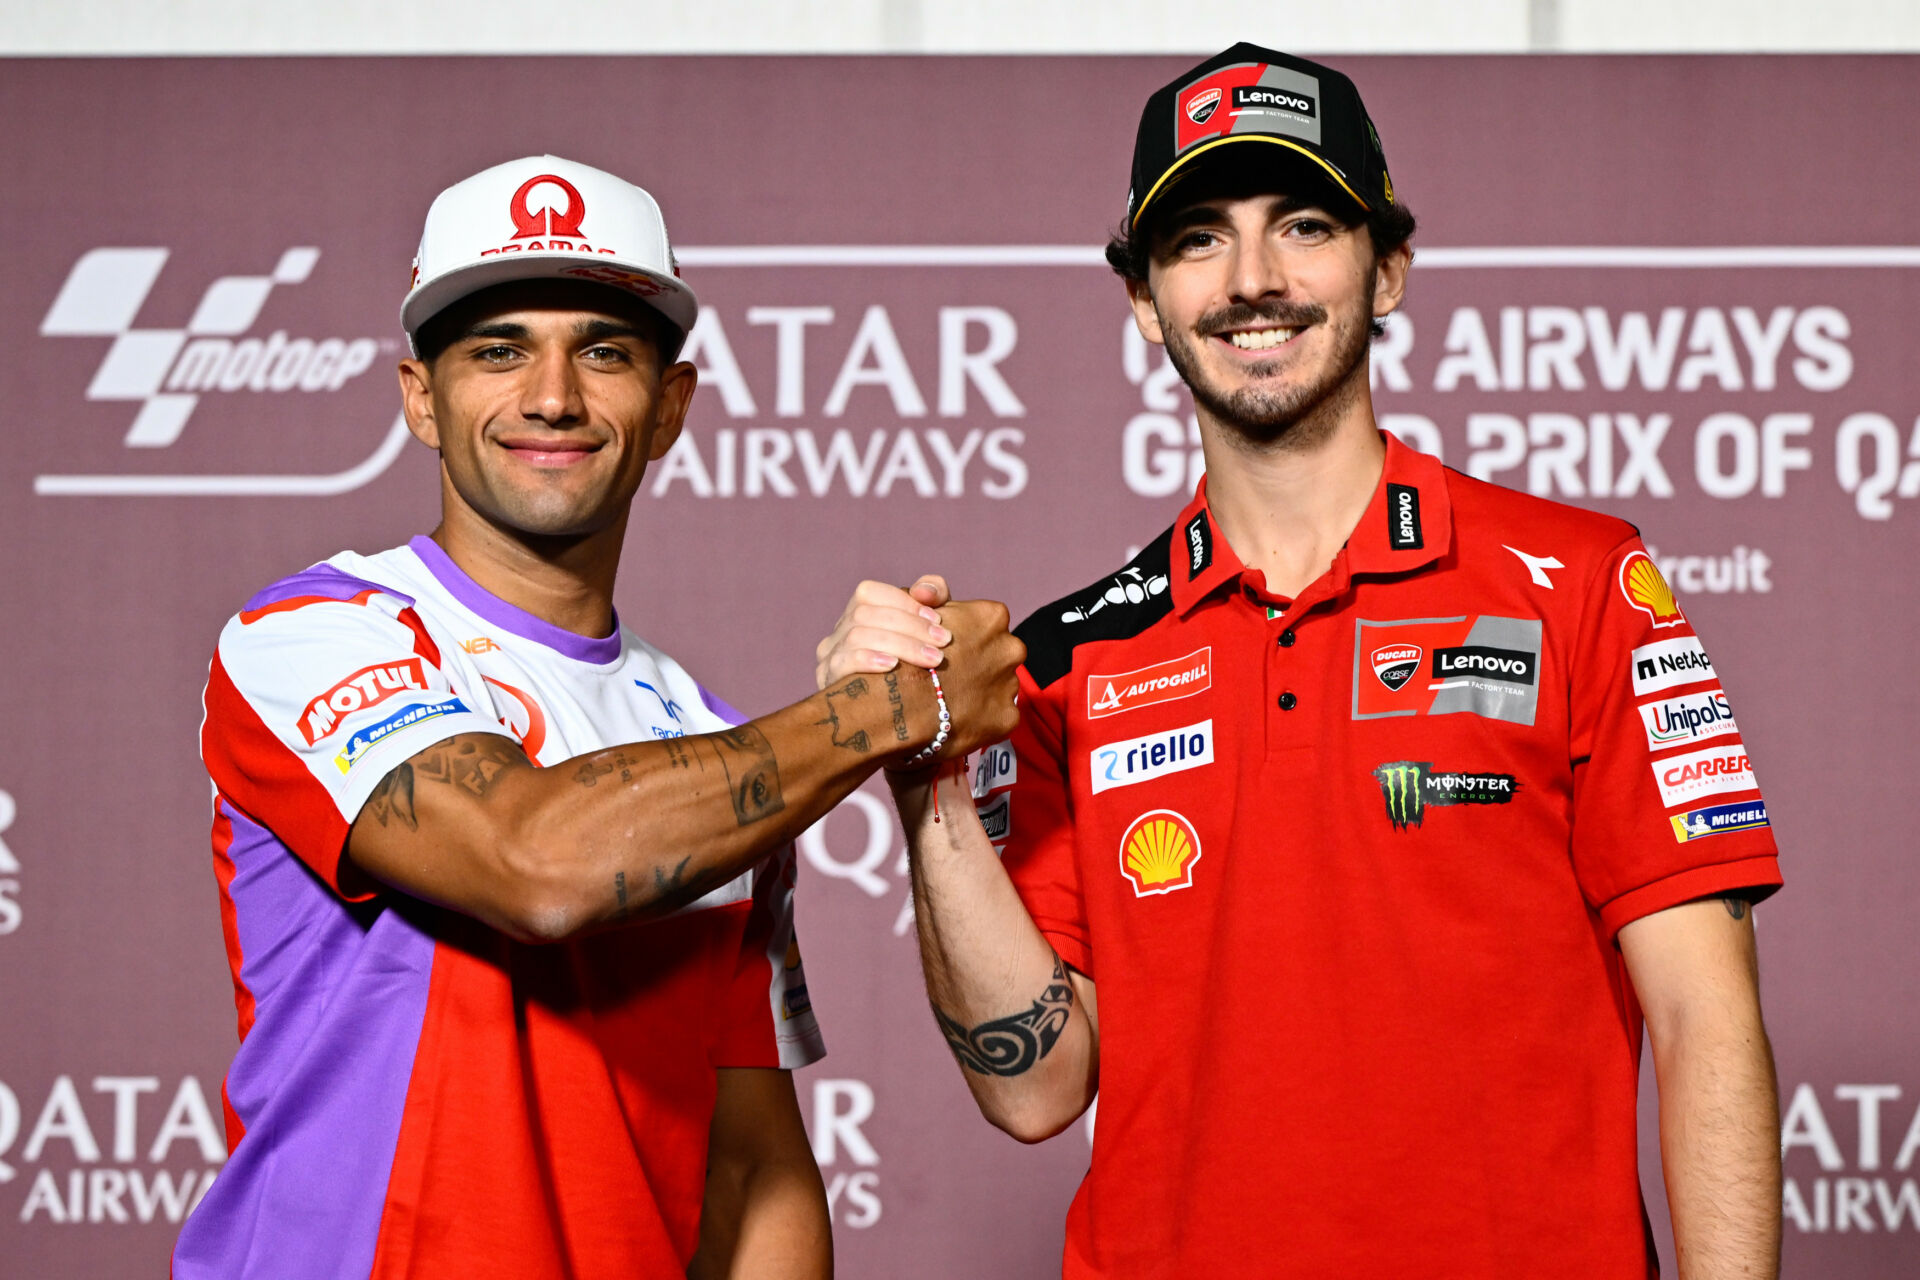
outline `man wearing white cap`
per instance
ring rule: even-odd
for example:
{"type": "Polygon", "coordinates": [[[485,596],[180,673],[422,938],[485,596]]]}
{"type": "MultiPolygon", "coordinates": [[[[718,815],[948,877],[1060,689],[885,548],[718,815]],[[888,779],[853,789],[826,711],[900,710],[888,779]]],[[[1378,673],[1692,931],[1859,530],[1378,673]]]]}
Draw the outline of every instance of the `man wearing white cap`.
{"type": "Polygon", "coordinates": [[[1020,650],[998,605],[960,604],[901,623],[946,652],[936,679],[906,667],[854,676],[786,709],[747,723],[672,659],[620,626],[610,599],[631,503],[646,469],[680,432],[697,376],[675,358],[698,313],[650,195],[608,174],[547,155],[499,165],[446,190],[430,209],[402,319],[415,355],[399,367],[409,428],[441,457],[442,519],[432,535],[372,556],[344,552],[256,593],[223,630],[206,685],[202,754],[215,787],[212,845],[242,1042],[222,1090],[232,1158],[179,1237],[174,1276],[825,1276],[832,1271],[827,1209],[788,1073],[822,1054],[792,927],[793,837],[881,766],[957,758],[1012,729],[1020,650]]]}

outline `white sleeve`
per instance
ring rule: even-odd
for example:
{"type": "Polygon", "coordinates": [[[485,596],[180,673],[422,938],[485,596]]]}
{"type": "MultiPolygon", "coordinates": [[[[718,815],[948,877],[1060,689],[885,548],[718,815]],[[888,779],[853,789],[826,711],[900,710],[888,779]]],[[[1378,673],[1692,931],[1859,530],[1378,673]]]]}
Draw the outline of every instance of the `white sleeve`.
{"type": "Polygon", "coordinates": [[[391,769],[436,741],[464,733],[507,734],[501,724],[483,712],[489,703],[462,693],[442,668],[440,651],[404,595],[371,585],[348,598],[304,597],[240,614],[224,627],[209,674],[202,732],[202,759],[221,794],[268,828],[338,891],[338,861],[351,825],[369,795],[391,769]]]}

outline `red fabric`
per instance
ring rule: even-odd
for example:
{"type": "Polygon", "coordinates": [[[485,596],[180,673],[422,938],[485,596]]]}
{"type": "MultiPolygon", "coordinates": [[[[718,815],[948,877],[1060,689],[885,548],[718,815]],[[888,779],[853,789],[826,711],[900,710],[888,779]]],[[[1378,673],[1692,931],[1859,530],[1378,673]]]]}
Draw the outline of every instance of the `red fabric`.
{"type": "MultiPolygon", "coordinates": [[[[1147,623],[1128,638],[1080,641],[1057,679],[1024,681],[1004,865],[1060,956],[1098,980],[1102,1074],[1092,1165],[1069,1214],[1067,1277],[1619,1277],[1650,1274],[1639,1193],[1635,1113],[1641,1024],[1614,933],[1633,918],[1697,897],[1740,891],[1762,897],[1781,881],[1768,828],[1678,840],[1659,792],[1630,668],[1635,647],[1692,635],[1684,620],[1656,628],[1614,580],[1639,539],[1625,523],[1475,482],[1391,441],[1381,491],[1329,571],[1290,602],[1269,596],[1210,523],[1203,488],[1175,526],[1167,560],[1142,570],[1146,603],[1103,615],[1085,594],[1062,603],[1107,625],[1133,607],[1147,623]],[[1513,663],[1528,646],[1462,644],[1483,619],[1505,634],[1537,634],[1531,724],[1513,673],[1480,679],[1497,713],[1434,714],[1452,697],[1434,663],[1513,663]],[[1095,680],[1176,660],[1210,645],[1209,681],[1195,692],[1089,720],[1089,703],[1112,700],[1095,680]],[[1121,841],[1144,818],[1157,823],[1171,878],[1136,888],[1121,841]],[[1193,752],[1209,722],[1212,763],[1127,781],[1125,760],[1153,761],[1151,742],[1193,752]],[[1431,628],[1412,673],[1394,690],[1396,633],[1382,622],[1431,628]],[[1396,531],[1388,484],[1418,493],[1418,547],[1396,531]],[[1388,787],[1419,774],[1422,805],[1393,809],[1388,787]],[[1542,586],[1514,549],[1557,564],[1542,586]],[[1171,606],[1150,596],[1154,573],[1169,574],[1171,606]],[[1095,769],[1121,779],[1095,793],[1095,769]]],[[[1052,607],[1026,627],[1031,670],[1038,645],[1097,633],[1052,607]]],[[[1665,690],[1661,697],[1719,687],[1706,680],[1665,690]]],[[[1757,800],[1752,790],[1697,802],[1757,800]]]]}
{"type": "Polygon", "coordinates": [[[723,1039],[726,1011],[710,995],[735,970],[748,904],[741,901],[550,948],[518,945],[463,917],[440,912],[431,988],[381,1223],[373,1280],[460,1280],[503,1272],[529,1277],[681,1276],[696,1246],[715,1082],[707,1054],[658,1051],[662,1027],[695,1044],[723,1039]]]}

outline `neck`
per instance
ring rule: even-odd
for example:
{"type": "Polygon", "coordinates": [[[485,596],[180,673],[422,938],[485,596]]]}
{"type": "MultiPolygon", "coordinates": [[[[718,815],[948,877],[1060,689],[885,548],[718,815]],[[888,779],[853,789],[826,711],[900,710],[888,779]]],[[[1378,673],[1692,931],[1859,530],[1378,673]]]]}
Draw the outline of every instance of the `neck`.
{"type": "Polygon", "coordinates": [[[1269,593],[1291,599],[1326,571],[1369,506],[1383,472],[1385,451],[1374,420],[1362,362],[1358,390],[1331,423],[1299,422],[1289,434],[1299,440],[1260,444],[1199,410],[1209,507],[1218,529],[1244,565],[1263,574],[1269,593]]]}
{"type": "Polygon", "coordinates": [[[566,631],[592,639],[606,637],[613,629],[612,593],[627,520],[625,512],[612,526],[594,533],[569,537],[546,537],[503,530],[454,499],[444,506],[442,522],[431,536],[458,567],[489,593],[566,631]]]}

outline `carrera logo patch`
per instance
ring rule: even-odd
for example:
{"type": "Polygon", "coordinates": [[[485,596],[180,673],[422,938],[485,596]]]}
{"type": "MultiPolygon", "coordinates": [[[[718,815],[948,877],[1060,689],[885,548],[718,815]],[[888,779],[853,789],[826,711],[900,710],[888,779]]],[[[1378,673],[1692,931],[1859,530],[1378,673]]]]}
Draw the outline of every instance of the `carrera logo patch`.
{"type": "Polygon", "coordinates": [[[377,706],[399,693],[426,690],[426,681],[421,660],[416,657],[393,663],[372,665],[356,671],[310,702],[301,714],[298,727],[307,745],[312,746],[331,734],[345,716],[377,706]]]}
{"type": "Polygon", "coordinates": [[[1704,837],[1730,832],[1770,827],[1766,806],[1762,800],[1714,806],[1692,810],[1669,818],[1677,842],[1684,843],[1704,837]]]}
{"type": "Polygon", "coordinates": [[[1356,621],[1352,719],[1361,720],[1389,717],[1467,713],[1523,725],[1535,724],[1541,668],[1542,624],[1539,620],[1488,616],[1356,621]],[[1423,661],[1428,664],[1429,680],[1415,680],[1423,661]]]}
{"type": "Polygon", "coordinates": [[[1503,805],[1511,802],[1520,784],[1510,774],[1445,771],[1436,771],[1429,762],[1399,761],[1376,766],[1371,775],[1379,785],[1391,825],[1396,831],[1422,826],[1427,808],[1467,805],[1503,805]]]}
{"type": "Polygon", "coordinates": [[[1203,511],[1185,526],[1185,533],[1190,559],[1190,582],[1195,579],[1211,565],[1211,540],[1207,516],[1203,511]]]}
{"type": "Polygon", "coordinates": [[[1120,869],[1139,897],[1170,893],[1191,886],[1194,866],[1201,858],[1201,843],[1196,829],[1184,816],[1174,811],[1162,809],[1143,814],[1128,827],[1120,841],[1120,869]]]}
{"type": "Polygon", "coordinates": [[[1198,695],[1211,687],[1211,646],[1205,646],[1185,656],[1117,675],[1091,675],[1087,681],[1088,719],[1097,719],[1134,709],[1198,695]]]}
{"type": "Polygon", "coordinates": [[[1622,561],[1618,579],[1621,592],[1630,605],[1647,616],[1655,629],[1681,626],[1686,620],[1670,587],[1651,558],[1643,552],[1635,551],[1622,561]]]}
{"type": "Polygon", "coordinates": [[[1750,759],[1741,743],[1724,746],[1653,761],[1651,766],[1664,804],[1670,807],[1710,795],[1758,789],[1750,759]]]}
{"type": "Polygon", "coordinates": [[[1369,657],[1375,676],[1388,690],[1398,692],[1417,671],[1425,651],[1418,645],[1392,644],[1376,648],[1369,657]]]}
{"type": "Polygon", "coordinates": [[[1195,724],[1096,747],[1090,756],[1091,790],[1094,795],[1113,788],[1132,785],[1215,762],[1213,722],[1209,719],[1195,724]]]}
{"type": "Polygon", "coordinates": [[[1717,681],[1717,673],[1697,637],[1686,636],[1659,642],[1633,649],[1630,658],[1634,695],[1639,696],[1679,685],[1717,681]]]}
{"type": "Polygon", "coordinates": [[[1187,118],[1195,124],[1204,124],[1213,116],[1222,98],[1221,88],[1213,87],[1201,91],[1188,99],[1184,109],[1187,118]]]}
{"type": "Polygon", "coordinates": [[[1424,541],[1420,515],[1418,490],[1414,487],[1389,483],[1386,487],[1389,523],[1388,538],[1390,547],[1395,550],[1423,549],[1424,541]]]}

